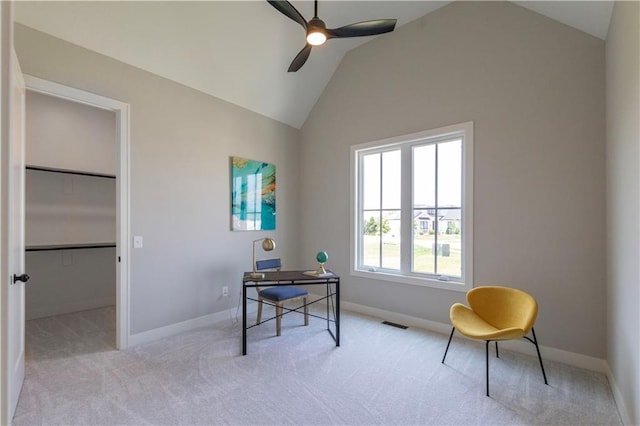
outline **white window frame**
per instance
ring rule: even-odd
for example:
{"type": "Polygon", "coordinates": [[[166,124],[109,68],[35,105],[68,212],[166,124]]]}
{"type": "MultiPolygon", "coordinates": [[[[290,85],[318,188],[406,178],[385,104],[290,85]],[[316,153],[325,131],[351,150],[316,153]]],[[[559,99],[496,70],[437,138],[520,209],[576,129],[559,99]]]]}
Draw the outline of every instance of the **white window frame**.
{"type": "MultiPolygon", "coordinates": [[[[355,145],[351,146],[350,237],[350,263],[351,275],[363,278],[466,292],[473,287],[473,122],[466,122],[439,128],[355,145]],[[361,197],[362,190],[360,182],[360,158],[363,154],[379,152],[396,148],[432,143],[453,138],[462,138],[462,248],[462,277],[436,276],[411,272],[411,256],[403,256],[401,271],[397,272],[385,270],[372,271],[359,269],[360,245],[363,224],[360,223],[361,197]]],[[[412,158],[403,158],[402,181],[410,184],[403,183],[401,192],[403,224],[412,223],[411,217],[413,208],[412,167],[405,167],[406,164],[413,164],[412,158]]],[[[401,231],[402,246],[410,245],[413,225],[408,228],[405,224],[401,231]]]]}

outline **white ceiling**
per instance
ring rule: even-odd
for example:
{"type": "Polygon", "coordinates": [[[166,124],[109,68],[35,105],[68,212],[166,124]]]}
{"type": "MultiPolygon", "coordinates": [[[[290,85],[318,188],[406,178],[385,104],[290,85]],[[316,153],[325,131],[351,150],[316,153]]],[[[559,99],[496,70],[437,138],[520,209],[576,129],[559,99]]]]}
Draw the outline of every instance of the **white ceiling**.
{"type": "MultiPolygon", "coordinates": [[[[287,73],[288,65],[305,43],[302,27],[284,16],[265,1],[197,1],[193,2],[119,1],[96,2],[90,1],[18,1],[15,7],[15,18],[17,22],[207,93],[297,128],[301,127],[346,52],[372,38],[332,40],[320,48],[314,48],[309,59],[298,73],[287,73]]],[[[397,18],[400,26],[446,5],[448,1],[368,1],[320,0],[319,15],[331,29],[355,22],[383,18],[397,18]]],[[[613,5],[613,1],[515,1],[520,5],[605,40],[613,5]]],[[[313,16],[313,1],[299,0],[291,2],[307,20],[313,16]]]]}

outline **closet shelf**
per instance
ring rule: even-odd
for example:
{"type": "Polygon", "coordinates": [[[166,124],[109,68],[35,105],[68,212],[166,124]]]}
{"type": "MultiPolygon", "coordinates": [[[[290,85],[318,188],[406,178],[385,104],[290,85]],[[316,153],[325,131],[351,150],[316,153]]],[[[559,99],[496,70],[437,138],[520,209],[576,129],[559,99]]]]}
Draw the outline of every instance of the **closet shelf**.
{"type": "Polygon", "coordinates": [[[116,247],[116,242],[108,242],[106,243],[90,243],[68,244],[59,244],[37,245],[27,245],[24,250],[28,252],[41,251],[69,250],[89,249],[104,248],[116,247]]]}
{"type": "Polygon", "coordinates": [[[115,175],[82,171],[55,168],[36,166],[26,165],[26,170],[31,170],[48,172],[78,175],[85,176],[105,178],[112,179],[116,179],[115,175]]]}

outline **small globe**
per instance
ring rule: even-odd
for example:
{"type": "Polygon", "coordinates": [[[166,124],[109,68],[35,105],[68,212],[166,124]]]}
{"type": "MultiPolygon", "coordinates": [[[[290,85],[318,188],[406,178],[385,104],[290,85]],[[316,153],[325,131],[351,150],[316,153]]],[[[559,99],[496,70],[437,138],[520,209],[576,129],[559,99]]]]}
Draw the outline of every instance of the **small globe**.
{"type": "Polygon", "coordinates": [[[316,260],[320,263],[326,263],[328,259],[328,255],[325,251],[321,251],[317,253],[316,260]]]}

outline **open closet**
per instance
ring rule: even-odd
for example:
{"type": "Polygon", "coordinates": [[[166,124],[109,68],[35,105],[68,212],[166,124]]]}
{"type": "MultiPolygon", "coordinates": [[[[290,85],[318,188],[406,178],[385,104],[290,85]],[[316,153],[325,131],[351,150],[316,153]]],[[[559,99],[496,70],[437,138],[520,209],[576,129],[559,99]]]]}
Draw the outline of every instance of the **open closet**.
{"type": "Polygon", "coordinates": [[[111,111],[32,91],[26,91],[26,174],[25,213],[26,269],[31,278],[26,289],[26,320],[116,306],[116,164],[117,160],[116,115],[111,111]]]}

